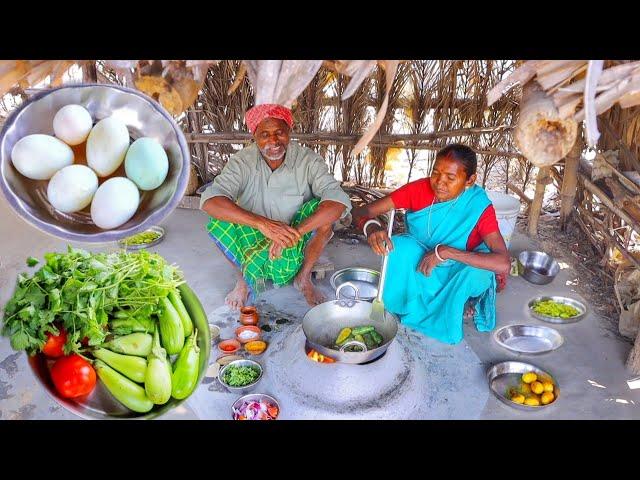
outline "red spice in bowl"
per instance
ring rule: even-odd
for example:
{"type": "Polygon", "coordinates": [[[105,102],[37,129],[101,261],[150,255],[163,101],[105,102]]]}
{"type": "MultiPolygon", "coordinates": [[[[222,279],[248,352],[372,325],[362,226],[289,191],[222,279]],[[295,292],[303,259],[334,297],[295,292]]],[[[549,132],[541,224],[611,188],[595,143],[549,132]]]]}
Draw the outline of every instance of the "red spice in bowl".
{"type": "Polygon", "coordinates": [[[222,352],[226,354],[231,354],[237,352],[240,348],[241,344],[237,340],[233,339],[229,339],[223,340],[218,344],[218,349],[222,352]]]}

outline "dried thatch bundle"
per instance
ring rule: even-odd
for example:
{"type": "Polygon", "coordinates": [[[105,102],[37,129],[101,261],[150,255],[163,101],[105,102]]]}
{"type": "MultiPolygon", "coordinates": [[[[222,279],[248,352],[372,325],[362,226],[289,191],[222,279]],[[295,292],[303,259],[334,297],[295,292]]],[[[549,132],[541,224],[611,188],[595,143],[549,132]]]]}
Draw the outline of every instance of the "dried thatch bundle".
{"type": "MultiPolygon", "coordinates": [[[[488,105],[492,104],[513,86],[517,84],[525,86],[535,80],[541,89],[553,103],[558,111],[552,113],[556,119],[580,122],[584,120],[586,124],[586,138],[588,146],[595,147],[600,135],[596,117],[610,109],[616,104],[623,108],[628,108],[640,104],[640,61],[619,63],[608,62],[608,69],[603,60],[568,60],[564,61],[550,60],[526,61],[509,76],[495,86],[487,95],[488,105]]],[[[554,138],[548,138],[546,142],[555,142],[554,138]]],[[[524,100],[522,107],[527,106],[524,100]]]]}
{"type": "Polygon", "coordinates": [[[578,130],[576,121],[571,118],[561,119],[552,99],[535,80],[525,84],[520,110],[520,116],[518,124],[514,132],[514,139],[520,151],[536,166],[543,167],[552,165],[565,157],[575,142],[578,130]]]}

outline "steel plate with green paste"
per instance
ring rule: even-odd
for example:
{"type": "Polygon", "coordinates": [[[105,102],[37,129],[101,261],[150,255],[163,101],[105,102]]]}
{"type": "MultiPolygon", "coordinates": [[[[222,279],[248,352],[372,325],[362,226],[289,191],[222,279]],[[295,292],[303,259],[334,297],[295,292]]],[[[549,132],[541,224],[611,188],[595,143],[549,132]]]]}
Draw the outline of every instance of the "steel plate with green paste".
{"type": "Polygon", "coordinates": [[[164,237],[165,233],[162,227],[155,226],[145,231],[126,238],[118,242],[118,243],[121,248],[125,248],[129,250],[134,250],[142,248],[147,248],[156,245],[161,242],[164,237]]]}
{"type": "Polygon", "coordinates": [[[569,305],[553,301],[554,300],[548,300],[546,301],[539,301],[534,304],[533,309],[536,312],[545,315],[562,318],[570,318],[579,315],[579,310],[569,305]]]}
{"type": "Polygon", "coordinates": [[[527,307],[531,316],[540,320],[548,322],[562,324],[578,322],[587,316],[587,306],[582,302],[573,298],[561,296],[539,296],[529,301],[527,307]]]}

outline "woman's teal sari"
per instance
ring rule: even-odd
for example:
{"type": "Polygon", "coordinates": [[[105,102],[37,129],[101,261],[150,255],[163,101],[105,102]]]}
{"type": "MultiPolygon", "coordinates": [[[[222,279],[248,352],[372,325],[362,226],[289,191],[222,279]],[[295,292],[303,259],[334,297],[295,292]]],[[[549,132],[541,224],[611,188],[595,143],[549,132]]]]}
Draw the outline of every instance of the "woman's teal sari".
{"type": "MultiPolygon", "coordinates": [[[[465,304],[470,297],[477,299],[474,320],[478,331],[491,331],[495,325],[495,305],[496,283],[494,272],[474,267],[450,259],[437,265],[428,277],[417,271],[421,259],[438,244],[450,246],[465,251],[468,238],[483,212],[492,203],[481,187],[475,185],[453,200],[434,204],[415,212],[407,212],[406,219],[408,233],[392,236],[394,248],[389,257],[383,299],[386,309],[398,315],[404,324],[426,335],[451,344],[459,343],[463,337],[463,316],[465,304]]],[[[473,251],[480,252],[490,252],[484,241],[473,251]]]]}

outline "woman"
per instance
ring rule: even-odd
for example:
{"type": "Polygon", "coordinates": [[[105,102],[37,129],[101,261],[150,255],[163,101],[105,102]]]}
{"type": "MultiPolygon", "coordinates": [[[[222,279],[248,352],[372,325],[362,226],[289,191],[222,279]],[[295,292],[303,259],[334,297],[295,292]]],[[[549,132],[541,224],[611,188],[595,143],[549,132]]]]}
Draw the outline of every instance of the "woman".
{"type": "Polygon", "coordinates": [[[363,229],[373,251],[379,255],[389,254],[383,299],[386,309],[398,315],[404,324],[440,341],[453,344],[458,343],[463,337],[462,325],[465,306],[475,303],[475,307],[468,308],[479,331],[489,331],[495,327],[495,309],[496,275],[502,283],[510,268],[509,254],[503,238],[500,234],[494,208],[484,190],[475,184],[477,164],[475,152],[466,145],[452,144],[439,151],[430,177],[411,182],[384,197],[353,211],[355,225],[363,229]],[[379,221],[370,219],[394,209],[407,209],[406,222],[408,233],[388,237],[386,228],[379,221]]]}

